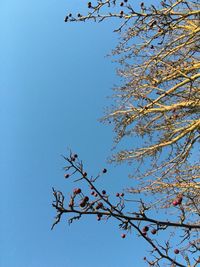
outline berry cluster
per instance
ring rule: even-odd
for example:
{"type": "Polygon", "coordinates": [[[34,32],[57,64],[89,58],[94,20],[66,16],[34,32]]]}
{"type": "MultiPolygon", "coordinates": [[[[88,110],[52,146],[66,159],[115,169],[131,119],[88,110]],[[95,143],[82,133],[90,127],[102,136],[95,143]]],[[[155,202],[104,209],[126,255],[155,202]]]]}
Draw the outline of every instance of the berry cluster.
{"type": "MultiPolygon", "coordinates": [[[[57,216],[52,228],[58,223],[60,222],[61,216],[65,213],[74,215],[69,219],[69,223],[71,223],[75,220],[80,219],[83,215],[92,214],[96,216],[97,221],[106,220],[113,218],[119,222],[119,228],[123,230],[120,238],[125,239],[128,233],[130,233],[132,229],[136,230],[140,236],[146,240],[152,248],[152,254],[157,258],[164,258],[174,262],[178,264],[170,254],[171,247],[166,241],[166,247],[158,245],[158,243],[155,238],[158,237],[160,231],[165,230],[171,227],[187,228],[188,237],[192,228],[196,229],[196,226],[183,224],[179,222],[161,221],[148,217],[148,208],[142,200],[140,202],[140,208],[138,212],[126,212],[126,205],[130,200],[126,199],[124,192],[119,192],[115,193],[115,204],[113,204],[113,197],[110,196],[105,189],[99,190],[95,185],[96,180],[102,175],[104,175],[108,172],[106,168],[103,168],[101,172],[95,177],[89,177],[88,173],[84,169],[82,161],[80,161],[77,154],[73,154],[71,153],[69,158],[64,157],[68,164],[65,168],[66,173],[63,177],[68,178],[79,175],[75,180],[76,182],[81,181],[85,182],[87,184],[90,191],[90,196],[84,193],[85,189],[78,187],[74,188],[73,190],[67,207],[65,207],[64,195],[59,191],[53,190],[55,200],[52,205],[57,211],[57,216]],[[142,227],[140,225],[146,222],[147,224],[142,227]],[[164,249],[165,253],[162,253],[164,249]]],[[[178,195],[172,203],[173,206],[181,206],[183,199],[183,195],[178,195]]],[[[180,253],[180,249],[175,248],[173,253],[177,255],[180,253]]],[[[183,208],[180,208],[183,213],[183,208]]],[[[148,261],[145,256],[145,260],[148,261]]]]}

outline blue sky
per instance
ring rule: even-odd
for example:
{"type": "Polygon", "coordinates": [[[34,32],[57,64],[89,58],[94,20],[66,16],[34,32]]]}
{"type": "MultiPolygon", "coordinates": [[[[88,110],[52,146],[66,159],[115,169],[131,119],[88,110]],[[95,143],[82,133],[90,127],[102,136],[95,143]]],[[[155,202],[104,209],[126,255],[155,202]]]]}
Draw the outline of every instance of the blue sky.
{"type": "Polygon", "coordinates": [[[55,214],[51,206],[52,196],[52,186],[68,194],[73,185],[69,185],[63,178],[64,173],[62,168],[65,164],[60,155],[68,153],[67,147],[78,153],[86,164],[88,173],[95,174],[104,167],[108,168],[108,173],[102,178],[100,186],[104,186],[113,193],[130,184],[127,177],[127,167],[108,166],[105,162],[111,151],[113,134],[112,129],[99,123],[98,119],[103,115],[104,108],[109,105],[109,101],[106,97],[112,94],[111,88],[118,81],[115,72],[115,66],[106,55],[115,46],[118,36],[112,32],[114,28],[114,22],[110,22],[98,24],[90,23],[81,23],[65,24],[63,20],[67,12],[75,9],[75,12],[84,7],[81,0],[72,1],[38,0],[31,1],[19,0],[1,0],[0,5],[0,116],[1,129],[0,172],[1,176],[0,187],[0,267],[71,267],[94,266],[114,267],[143,266],[143,259],[145,255],[144,244],[134,233],[125,239],[121,239],[117,224],[112,222],[102,223],[97,223],[95,218],[87,218],[75,223],[69,227],[64,219],[53,231],[50,230],[55,214]]]}

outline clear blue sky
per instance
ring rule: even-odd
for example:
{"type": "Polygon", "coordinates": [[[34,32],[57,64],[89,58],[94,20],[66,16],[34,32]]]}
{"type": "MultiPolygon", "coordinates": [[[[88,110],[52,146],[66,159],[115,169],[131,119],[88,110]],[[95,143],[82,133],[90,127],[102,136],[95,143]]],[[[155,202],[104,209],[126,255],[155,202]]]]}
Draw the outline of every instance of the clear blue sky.
{"type": "Polygon", "coordinates": [[[64,219],[53,231],[50,230],[55,214],[51,206],[52,196],[51,190],[52,186],[68,194],[71,188],[63,178],[63,170],[64,162],[60,155],[67,154],[67,146],[75,151],[86,163],[89,173],[94,174],[106,166],[109,170],[101,182],[110,191],[116,191],[127,186],[128,182],[126,166],[116,168],[105,164],[107,156],[111,155],[112,139],[112,130],[96,121],[103,115],[103,108],[110,104],[106,96],[111,95],[111,88],[117,81],[115,73],[115,66],[105,56],[115,45],[118,36],[112,32],[114,28],[114,21],[100,24],[89,23],[75,24],[65,24],[63,20],[68,11],[82,9],[81,1],[36,0],[32,1],[18,0],[1,0],[0,5],[0,124],[0,173],[1,177],[0,186],[0,267],[103,267],[116,267],[143,266],[144,244],[134,233],[123,240],[120,236],[121,232],[116,224],[111,222],[103,223],[97,223],[95,218],[87,218],[75,223],[69,227],[64,219]]]}

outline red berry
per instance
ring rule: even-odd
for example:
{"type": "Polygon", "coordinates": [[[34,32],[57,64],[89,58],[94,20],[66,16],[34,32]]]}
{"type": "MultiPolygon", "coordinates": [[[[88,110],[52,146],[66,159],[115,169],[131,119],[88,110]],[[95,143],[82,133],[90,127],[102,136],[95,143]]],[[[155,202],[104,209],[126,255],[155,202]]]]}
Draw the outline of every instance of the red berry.
{"type": "Polygon", "coordinates": [[[179,254],[179,250],[177,249],[175,249],[174,252],[175,254],[179,254]]]}
{"type": "Polygon", "coordinates": [[[99,209],[103,207],[103,203],[102,202],[98,202],[96,208],[97,209],[99,209]]]}
{"type": "Polygon", "coordinates": [[[79,188],[78,188],[76,193],[79,194],[81,193],[81,189],[79,188]]]}
{"type": "Polygon", "coordinates": [[[74,154],[74,158],[77,158],[79,156],[76,154],[74,154]]]}
{"type": "Polygon", "coordinates": [[[121,195],[118,193],[116,193],[116,197],[119,197],[121,195]]]}
{"type": "Polygon", "coordinates": [[[146,225],[142,230],[143,232],[147,232],[149,229],[148,225],[147,227],[146,225]]]}
{"type": "Polygon", "coordinates": [[[91,8],[92,6],[91,2],[88,2],[88,8],[91,8]]]}
{"type": "Polygon", "coordinates": [[[156,229],[152,229],[151,232],[153,235],[156,234],[157,230],[156,232],[156,229]]]}
{"type": "Polygon", "coordinates": [[[176,200],[175,200],[172,202],[173,206],[177,206],[178,205],[178,201],[176,200]]]}
{"type": "Polygon", "coordinates": [[[64,176],[66,179],[69,178],[70,175],[69,174],[65,174],[64,176]]]}
{"type": "Polygon", "coordinates": [[[93,195],[96,197],[99,195],[96,193],[93,195]]]}
{"type": "Polygon", "coordinates": [[[82,208],[86,206],[86,202],[84,200],[80,202],[80,207],[82,207],[82,208]]]}
{"type": "Polygon", "coordinates": [[[124,193],[121,193],[120,196],[123,197],[124,197],[124,193]]]}
{"type": "Polygon", "coordinates": [[[85,196],[83,200],[83,201],[88,202],[89,201],[89,197],[87,196],[85,196]]]}
{"type": "Polygon", "coordinates": [[[100,221],[102,217],[102,214],[97,214],[97,220],[100,221]]]}
{"type": "Polygon", "coordinates": [[[91,195],[95,195],[95,191],[91,191],[91,195]]]}
{"type": "Polygon", "coordinates": [[[107,169],[104,168],[102,172],[105,173],[107,172],[107,169]]]}
{"type": "Polygon", "coordinates": [[[86,177],[87,175],[87,173],[85,171],[83,174],[83,177],[86,177]]]}
{"type": "Polygon", "coordinates": [[[76,188],[75,190],[74,188],[74,194],[80,194],[81,193],[81,189],[80,188],[76,188]]]}
{"type": "Polygon", "coordinates": [[[102,194],[105,195],[106,193],[105,189],[104,191],[103,189],[102,194]]]}
{"type": "Polygon", "coordinates": [[[122,2],[121,1],[120,6],[123,6],[125,4],[122,2]]]}
{"type": "Polygon", "coordinates": [[[124,238],[126,237],[126,234],[122,233],[124,234],[121,234],[121,237],[124,238]]]}

